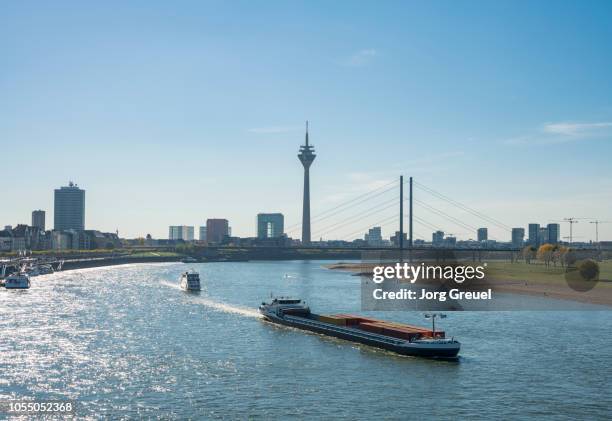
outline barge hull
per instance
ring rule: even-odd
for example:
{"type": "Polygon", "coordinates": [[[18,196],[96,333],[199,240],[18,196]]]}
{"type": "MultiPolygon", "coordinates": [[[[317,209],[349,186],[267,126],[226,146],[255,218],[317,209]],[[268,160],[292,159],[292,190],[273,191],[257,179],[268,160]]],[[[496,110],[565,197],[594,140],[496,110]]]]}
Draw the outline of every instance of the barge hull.
{"type": "Polygon", "coordinates": [[[448,346],[446,350],[438,344],[429,348],[425,345],[421,343],[417,346],[411,345],[408,341],[351,328],[343,327],[316,320],[317,315],[313,314],[309,318],[292,315],[286,315],[282,317],[274,315],[267,314],[263,317],[271,322],[334,337],[353,342],[357,342],[374,347],[387,350],[401,355],[425,357],[427,358],[448,359],[456,360],[459,350],[459,346],[448,346]]]}

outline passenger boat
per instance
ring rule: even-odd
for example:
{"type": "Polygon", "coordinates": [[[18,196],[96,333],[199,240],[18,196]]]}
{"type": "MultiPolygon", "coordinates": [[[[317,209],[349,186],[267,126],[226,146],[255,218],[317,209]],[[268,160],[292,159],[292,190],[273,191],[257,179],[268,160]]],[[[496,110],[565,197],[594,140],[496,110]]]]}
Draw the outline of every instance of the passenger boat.
{"type": "Polygon", "coordinates": [[[189,271],[182,273],[180,280],[180,286],[182,290],[189,291],[200,291],[201,289],[199,274],[194,271],[189,271]]]}
{"type": "Polygon", "coordinates": [[[9,275],[4,281],[4,285],[6,289],[26,289],[30,288],[30,276],[26,273],[20,272],[15,274],[9,275]]]}
{"type": "Polygon", "coordinates": [[[460,343],[453,338],[445,338],[444,332],[403,324],[379,320],[371,318],[344,314],[327,316],[311,313],[310,308],[299,299],[277,297],[268,302],[263,302],[258,309],[265,319],[271,322],[364,344],[394,352],[403,355],[416,356],[441,359],[456,359],[460,349],[460,343]]]}

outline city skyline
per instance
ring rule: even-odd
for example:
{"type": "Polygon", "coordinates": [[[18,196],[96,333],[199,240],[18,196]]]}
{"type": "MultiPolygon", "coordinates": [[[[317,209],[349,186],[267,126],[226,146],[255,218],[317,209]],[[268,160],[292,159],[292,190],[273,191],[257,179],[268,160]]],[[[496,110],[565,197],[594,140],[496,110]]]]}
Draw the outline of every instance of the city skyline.
{"type": "MultiPolygon", "coordinates": [[[[433,231],[431,244],[436,245],[454,246],[459,241],[486,244],[505,243],[517,247],[528,245],[537,247],[543,244],[583,244],[593,242],[593,240],[584,241],[572,234],[573,225],[586,218],[566,218],[562,221],[548,223],[544,226],[534,222],[528,223],[526,232],[524,227],[505,228],[511,232],[510,240],[502,238],[488,239],[488,227],[473,228],[476,234],[474,238],[467,233],[467,238],[458,238],[457,234],[439,230],[433,231]],[[569,236],[561,236],[561,226],[559,222],[569,223],[569,236]]],[[[67,185],[54,190],[54,227],[52,233],[84,231],[85,207],[85,191],[71,180],[67,185]],[[58,211],[61,215],[60,228],[56,224],[58,211]]],[[[256,234],[241,237],[262,239],[287,237],[297,241],[284,231],[284,215],[280,213],[258,213],[255,226],[256,234]]],[[[205,225],[200,225],[198,240],[219,244],[224,238],[232,235],[228,219],[208,218],[205,225]],[[207,238],[210,224],[211,239],[207,238]]],[[[377,246],[387,246],[396,243],[400,231],[394,231],[394,225],[399,221],[390,221],[387,225],[392,234],[383,233],[382,227],[378,224],[369,224],[363,238],[367,244],[377,246]]],[[[182,240],[190,242],[196,240],[195,225],[170,225],[167,240],[182,240]]],[[[46,212],[40,209],[32,211],[31,226],[45,231],[46,212]]],[[[469,208],[464,209],[474,215],[498,226],[503,223],[469,208]]],[[[356,199],[364,199],[362,195],[330,210],[336,213],[341,209],[353,204],[356,199]]],[[[361,240],[360,233],[356,232],[351,238],[326,238],[325,241],[352,240],[361,240]]],[[[366,196],[376,197],[394,188],[381,190],[380,188],[369,192],[366,196]]],[[[597,239],[599,225],[608,223],[612,221],[595,220],[586,222],[595,225],[597,239]]],[[[413,239],[421,244],[428,243],[426,235],[417,234],[413,239]]],[[[298,224],[294,224],[289,231],[295,231],[303,228],[298,224]]],[[[445,215],[451,223],[455,218],[449,215],[445,215]]],[[[455,205],[461,208],[466,206],[455,201],[455,205]]],[[[463,222],[457,219],[459,225],[463,224],[463,228],[468,227],[463,222]]],[[[146,233],[146,239],[154,238],[150,233],[146,233]]],[[[428,208],[437,212],[441,211],[424,204],[428,208]]],[[[27,227],[27,224],[17,224],[16,227],[27,227]]],[[[308,131],[306,131],[306,146],[308,146],[308,131]]],[[[426,225],[433,226],[426,221],[421,221],[426,225]]],[[[5,225],[5,229],[10,229],[11,225],[5,225]]],[[[454,202],[447,198],[443,200],[454,202]]],[[[337,229],[332,225],[331,230],[337,229]]],[[[428,187],[422,186],[427,191],[428,187]]]]}
{"type": "MultiPolygon", "coordinates": [[[[311,177],[312,240],[318,240],[316,214],[405,174],[512,227],[525,227],[533,221],[543,225],[569,217],[611,220],[612,179],[606,158],[611,154],[612,110],[610,80],[610,4],[594,2],[588,10],[571,3],[514,5],[506,3],[471,2],[469,16],[462,6],[448,2],[432,5],[394,3],[385,10],[364,3],[347,12],[346,3],[327,5],[323,16],[317,3],[216,5],[186,4],[179,10],[155,2],[147,6],[147,14],[134,5],[98,6],[95,13],[76,2],[66,2],[72,13],[64,14],[62,6],[8,4],[4,8],[0,39],[15,40],[4,45],[7,60],[0,77],[0,147],[6,157],[28,157],[22,174],[11,179],[3,193],[13,200],[0,211],[2,224],[29,223],[32,209],[46,210],[48,227],[53,226],[53,189],[72,179],[88,191],[86,227],[133,238],[149,234],[163,239],[170,224],[204,225],[207,217],[227,217],[236,236],[254,236],[253,216],[268,208],[284,214],[287,228],[301,221],[303,170],[294,156],[303,138],[303,121],[309,118],[319,157],[311,177]]],[[[438,221],[416,204],[415,213],[462,239],[476,235],[438,221]]],[[[586,220],[573,226],[576,241],[595,239],[595,227],[586,220]]],[[[511,234],[489,226],[488,237],[508,241],[511,234]]],[[[600,240],[612,239],[612,223],[599,226],[600,240]]],[[[431,232],[415,224],[415,237],[429,238],[431,232]]],[[[334,233],[338,238],[353,232],[357,227],[334,233]]],[[[392,233],[398,228],[389,226],[382,231],[392,233]]]]}

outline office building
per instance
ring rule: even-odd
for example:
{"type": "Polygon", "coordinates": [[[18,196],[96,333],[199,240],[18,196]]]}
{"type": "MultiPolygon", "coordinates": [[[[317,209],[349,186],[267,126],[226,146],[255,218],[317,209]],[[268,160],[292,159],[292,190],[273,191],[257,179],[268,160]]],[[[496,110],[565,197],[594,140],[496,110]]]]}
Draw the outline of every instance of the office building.
{"type": "Polygon", "coordinates": [[[206,223],[207,239],[207,243],[221,243],[225,237],[230,235],[229,223],[227,219],[207,219],[206,223]]]}
{"type": "Polygon", "coordinates": [[[31,225],[38,228],[42,231],[45,231],[45,211],[43,210],[34,210],[32,213],[32,221],[31,225]]]}
{"type": "Polygon", "coordinates": [[[439,246],[443,245],[444,239],[444,232],[442,231],[437,231],[432,234],[432,245],[435,246],[439,246]]]}
{"type": "Polygon", "coordinates": [[[84,230],[85,224],[85,190],[81,189],[71,181],[68,186],[64,186],[59,189],[55,189],[54,200],[54,230],[62,231],[67,230],[73,230],[80,231],[84,230]]]}
{"type": "Polygon", "coordinates": [[[373,246],[381,246],[383,242],[382,237],[382,232],[381,227],[374,227],[370,229],[369,228],[368,233],[365,234],[364,239],[368,245],[373,246]]]}
{"type": "Polygon", "coordinates": [[[202,241],[207,241],[207,227],[205,226],[200,226],[199,229],[199,240],[202,241]]]}
{"type": "Polygon", "coordinates": [[[194,241],[194,226],[169,226],[169,240],[173,240],[194,241]]]}
{"type": "Polygon", "coordinates": [[[551,223],[547,225],[547,242],[548,242],[552,244],[558,244],[560,239],[560,224],[556,223],[551,223]]]}
{"type": "Polygon", "coordinates": [[[260,239],[273,238],[277,238],[281,237],[284,233],[284,218],[283,214],[279,213],[261,213],[257,215],[257,237],[260,239]]]}
{"type": "Polygon", "coordinates": [[[456,237],[452,236],[447,236],[443,241],[444,246],[449,247],[455,247],[457,242],[457,241],[456,237]]]}
{"type": "Polygon", "coordinates": [[[530,223],[528,226],[528,243],[534,247],[538,247],[540,244],[540,225],[535,223],[530,223]]]}
{"type": "Polygon", "coordinates": [[[511,240],[513,248],[520,248],[523,246],[525,233],[525,229],[523,228],[512,228],[512,240],[511,240]]]}
{"type": "Polygon", "coordinates": [[[298,157],[304,168],[303,202],[302,238],[302,244],[309,245],[311,241],[310,210],[310,200],[309,177],[309,169],[316,156],[313,145],[309,145],[308,122],[306,123],[305,145],[300,146],[298,157]]]}
{"type": "Polygon", "coordinates": [[[396,231],[394,235],[390,237],[390,240],[393,245],[399,247],[400,245],[400,238],[403,238],[403,244],[404,246],[408,245],[408,242],[407,233],[403,233],[403,237],[400,237],[400,232],[396,231]]]}
{"type": "Polygon", "coordinates": [[[488,229],[486,228],[478,228],[477,233],[477,241],[480,242],[487,241],[488,239],[488,229]]]}
{"type": "Polygon", "coordinates": [[[540,227],[539,235],[538,237],[539,243],[537,244],[541,245],[549,242],[548,230],[547,227],[540,227]]]}

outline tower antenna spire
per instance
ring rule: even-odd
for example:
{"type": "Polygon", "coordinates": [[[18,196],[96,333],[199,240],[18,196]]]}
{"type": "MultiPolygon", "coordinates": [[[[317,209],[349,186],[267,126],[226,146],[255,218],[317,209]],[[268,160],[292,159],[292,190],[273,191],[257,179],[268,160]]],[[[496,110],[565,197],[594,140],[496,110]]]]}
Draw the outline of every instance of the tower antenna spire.
{"type": "Polygon", "coordinates": [[[309,144],[308,127],[308,120],[306,120],[306,125],[305,142],[306,146],[310,145],[309,144]]]}

